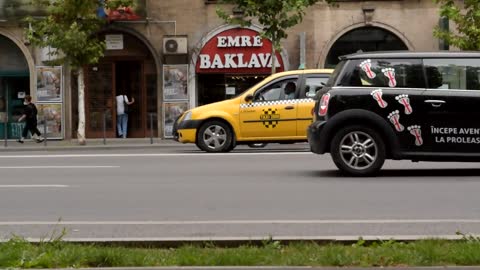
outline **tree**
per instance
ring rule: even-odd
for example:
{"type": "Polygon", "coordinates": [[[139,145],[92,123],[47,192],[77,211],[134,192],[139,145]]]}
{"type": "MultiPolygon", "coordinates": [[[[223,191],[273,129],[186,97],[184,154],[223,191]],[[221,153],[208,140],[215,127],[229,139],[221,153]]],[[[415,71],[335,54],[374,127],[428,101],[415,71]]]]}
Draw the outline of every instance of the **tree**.
{"type": "Polygon", "coordinates": [[[456,31],[454,32],[436,27],[434,31],[434,36],[444,40],[450,44],[462,50],[480,50],[480,1],[476,0],[463,0],[463,7],[456,4],[457,1],[451,0],[435,0],[435,2],[440,4],[440,15],[454,22],[456,26],[456,31]]]}
{"type": "MultiPolygon", "coordinates": [[[[322,0],[241,0],[220,0],[219,3],[224,4],[232,4],[236,7],[234,9],[242,12],[244,16],[233,16],[224,11],[221,7],[217,7],[217,12],[218,16],[230,24],[238,24],[244,26],[252,25],[252,19],[257,19],[259,23],[263,26],[263,30],[260,34],[264,37],[269,39],[273,42],[272,51],[272,73],[275,73],[275,59],[274,55],[281,49],[281,41],[288,36],[286,32],[287,29],[296,25],[302,21],[305,14],[305,9],[310,6],[322,0]]],[[[327,2],[332,2],[335,0],[324,0],[327,2]]]]}
{"type": "Polygon", "coordinates": [[[48,64],[68,64],[73,70],[78,72],[77,82],[78,86],[78,117],[79,117],[77,133],[78,142],[82,145],[86,144],[85,133],[85,111],[84,88],[85,88],[83,67],[90,64],[96,64],[104,54],[106,46],[104,41],[100,40],[97,34],[107,22],[106,20],[97,16],[97,9],[104,8],[116,9],[121,6],[128,6],[132,4],[132,0],[109,0],[108,2],[97,0],[32,0],[35,5],[46,7],[47,13],[45,17],[37,18],[25,18],[30,26],[26,29],[27,35],[27,39],[34,45],[40,47],[50,47],[55,49],[50,50],[50,55],[57,59],[48,64]]]}

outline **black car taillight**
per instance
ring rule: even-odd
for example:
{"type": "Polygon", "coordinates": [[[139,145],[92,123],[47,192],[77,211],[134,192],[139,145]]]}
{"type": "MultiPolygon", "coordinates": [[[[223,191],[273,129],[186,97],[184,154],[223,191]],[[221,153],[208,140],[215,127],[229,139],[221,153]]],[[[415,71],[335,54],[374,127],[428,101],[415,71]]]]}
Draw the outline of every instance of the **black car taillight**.
{"type": "Polygon", "coordinates": [[[329,101],[330,101],[330,95],[329,93],[325,93],[322,97],[319,103],[318,114],[320,116],[324,116],[327,114],[329,101]]]}

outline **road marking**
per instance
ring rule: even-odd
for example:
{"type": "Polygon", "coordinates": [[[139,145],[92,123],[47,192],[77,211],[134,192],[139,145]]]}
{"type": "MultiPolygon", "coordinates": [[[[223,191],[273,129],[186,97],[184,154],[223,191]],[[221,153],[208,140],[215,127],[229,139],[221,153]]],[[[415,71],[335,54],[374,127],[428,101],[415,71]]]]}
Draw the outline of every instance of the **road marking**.
{"type": "Polygon", "coordinates": [[[0,169],[85,169],[108,168],[120,168],[120,166],[1,166],[0,169]]]}
{"type": "Polygon", "coordinates": [[[250,224],[254,225],[263,224],[269,225],[280,224],[405,224],[452,223],[480,223],[480,219],[374,219],[368,220],[365,220],[230,220],[184,221],[53,221],[12,221],[0,222],[0,226],[5,225],[246,225],[250,224]]]}
{"type": "Polygon", "coordinates": [[[0,188],[64,188],[69,187],[68,185],[0,185],[0,188]]]}
{"type": "Polygon", "coordinates": [[[260,156],[267,155],[314,155],[310,152],[263,152],[261,153],[162,153],[140,154],[133,153],[115,154],[64,154],[42,155],[4,155],[0,156],[0,158],[6,158],[10,159],[17,158],[72,158],[95,157],[176,157],[195,156],[210,157],[227,156],[225,157],[234,156],[249,156],[256,155],[260,156]]]}

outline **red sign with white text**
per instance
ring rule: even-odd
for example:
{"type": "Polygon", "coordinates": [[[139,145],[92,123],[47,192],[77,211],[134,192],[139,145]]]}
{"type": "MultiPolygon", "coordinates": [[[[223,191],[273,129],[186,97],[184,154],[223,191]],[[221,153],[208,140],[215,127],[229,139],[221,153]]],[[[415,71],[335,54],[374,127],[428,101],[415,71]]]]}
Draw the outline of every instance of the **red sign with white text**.
{"type": "MultiPolygon", "coordinates": [[[[271,74],[272,60],[271,54],[272,44],[270,40],[262,38],[259,33],[253,30],[244,28],[234,28],[220,33],[209,40],[202,49],[197,60],[196,69],[196,73],[217,73],[240,74],[271,74]]],[[[276,53],[276,71],[284,71],[284,63],[279,53],[276,53]]]]}

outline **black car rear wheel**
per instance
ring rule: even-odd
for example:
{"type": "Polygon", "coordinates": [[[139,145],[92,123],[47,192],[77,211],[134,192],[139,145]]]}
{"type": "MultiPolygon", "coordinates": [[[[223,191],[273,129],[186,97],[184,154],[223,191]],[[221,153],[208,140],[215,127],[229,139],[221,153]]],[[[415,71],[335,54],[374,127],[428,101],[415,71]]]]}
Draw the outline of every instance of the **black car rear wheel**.
{"type": "Polygon", "coordinates": [[[334,163],[341,171],[354,176],[365,176],[372,175],[378,172],[384,164],[385,158],[385,145],[383,140],[379,134],[374,130],[368,127],[358,126],[348,126],[336,133],[332,140],[330,150],[334,163]]]}
{"type": "Polygon", "coordinates": [[[232,150],[233,138],[233,134],[229,126],[223,122],[219,121],[209,121],[202,125],[197,134],[197,146],[202,150],[208,152],[228,152],[232,150]]]}

